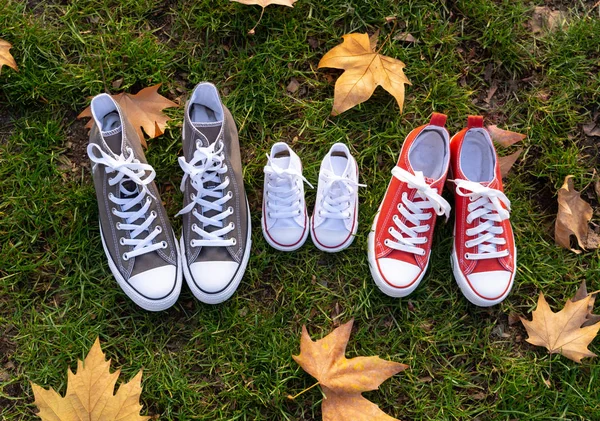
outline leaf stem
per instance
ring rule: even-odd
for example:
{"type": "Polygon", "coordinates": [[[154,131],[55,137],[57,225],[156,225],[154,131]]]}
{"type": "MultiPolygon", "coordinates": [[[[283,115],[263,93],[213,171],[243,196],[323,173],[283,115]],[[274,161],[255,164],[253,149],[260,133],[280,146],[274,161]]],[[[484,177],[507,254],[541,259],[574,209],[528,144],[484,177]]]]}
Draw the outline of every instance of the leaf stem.
{"type": "Polygon", "coordinates": [[[261,13],[259,19],[256,23],[254,27],[249,31],[248,30],[248,34],[253,35],[255,34],[255,30],[256,28],[260,23],[264,14],[265,8],[263,5],[262,8],[261,13]]]}
{"type": "Polygon", "coordinates": [[[390,40],[391,36],[394,32],[395,29],[397,25],[397,20],[398,19],[394,20],[393,26],[386,39],[379,47],[376,52],[378,55],[382,49],[390,40]]]}
{"type": "Polygon", "coordinates": [[[311,389],[320,384],[321,383],[317,382],[316,383],[309,387],[303,390],[294,396],[288,395],[287,398],[291,400],[293,400],[302,394],[306,392],[311,389]]]}

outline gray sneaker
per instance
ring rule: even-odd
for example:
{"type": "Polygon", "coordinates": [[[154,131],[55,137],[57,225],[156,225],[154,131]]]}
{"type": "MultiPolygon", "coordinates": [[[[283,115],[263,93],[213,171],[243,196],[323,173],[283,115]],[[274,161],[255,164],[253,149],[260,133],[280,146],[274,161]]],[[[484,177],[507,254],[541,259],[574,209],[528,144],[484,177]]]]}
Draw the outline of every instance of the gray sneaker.
{"type": "Polygon", "coordinates": [[[183,130],[183,157],[178,158],[184,174],[180,189],[184,192],[184,207],[177,215],[183,215],[183,231],[181,240],[182,260],[186,280],[193,294],[203,303],[216,304],[225,301],[235,292],[244,274],[249,259],[251,244],[250,214],[243,182],[241,159],[237,129],[232,115],[222,103],[216,87],[209,83],[201,83],[194,90],[190,99],[186,105],[183,130]]]}
{"type": "Polygon", "coordinates": [[[178,245],[154,181],[155,171],[146,161],[137,133],[124,116],[118,104],[108,94],[101,94],[92,99],[91,106],[94,124],[91,130],[87,152],[92,162],[92,174],[98,202],[101,239],[110,269],[123,291],[139,306],[150,311],[165,310],[174,304],[180,294],[182,275],[178,245]]]}

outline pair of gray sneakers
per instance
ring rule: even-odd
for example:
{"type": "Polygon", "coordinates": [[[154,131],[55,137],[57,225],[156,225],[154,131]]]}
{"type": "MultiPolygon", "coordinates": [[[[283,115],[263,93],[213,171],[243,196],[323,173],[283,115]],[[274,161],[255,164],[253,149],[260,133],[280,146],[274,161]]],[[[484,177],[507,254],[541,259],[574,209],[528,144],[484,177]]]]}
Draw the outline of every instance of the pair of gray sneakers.
{"type": "Polygon", "coordinates": [[[117,103],[108,94],[100,94],[92,99],[91,106],[93,121],[87,152],[92,162],[92,174],[98,202],[101,240],[111,271],[122,289],[135,303],[146,310],[157,311],[167,309],[175,303],[180,293],[183,274],[193,294],[202,302],[216,304],[227,300],[236,290],[244,274],[250,254],[250,216],[243,180],[238,134],[234,119],[222,102],[215,86],[209,83],[201,83],[194,90],[185,108],[183,131],[183,156],[179,158],[179,163],[184,172],[181,188],[184,194],[184,207],[177,215],[182,215],[183,228],[181,240],[177,241],[154,181],[155,171],[147,162],[136,131],[128,121],[117,103]]]}

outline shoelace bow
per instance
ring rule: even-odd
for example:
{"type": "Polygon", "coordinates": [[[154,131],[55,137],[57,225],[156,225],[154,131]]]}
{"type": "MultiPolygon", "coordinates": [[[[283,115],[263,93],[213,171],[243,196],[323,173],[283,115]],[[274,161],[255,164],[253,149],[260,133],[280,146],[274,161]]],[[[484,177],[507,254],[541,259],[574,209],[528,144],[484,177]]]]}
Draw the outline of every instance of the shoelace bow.
{"type": "Polygon", "coordinates": [[[366,187],[366,184],[361,184],[349,178],[337,175],[330,171],[324,170],[322,174],[324,178],[325,185],[323,189],[323,209],[319,211],[319,216],[323,218],[340,219],[347,219],[351,217],[351,213],[348,210],[352,204],[353,196],[357,187],[366,187]]]}
{"type": "Polygon", "coordinates": [[[425,243],[428,241],[426,237],[419,237],[419,234],[426,232],[430,229],[430,225],[421,225],[421,221],[427,220],[431,218],[432,214],[423,210],[432,209],[438,216],[445,215],[448,220],[451,207],[447,201],[434,189],[428,184],[422,172],[418,171],[413,174],[397,166],[392,169],[392,173],[394,177],[403,182],[407,183],[408,187],[417,191],[413,201],[409,200],[407,193],[403,193],[401,200],[397,207],[398,212],[408,221],[412,223],[413,227],[406,226],[397,215],[393,215],[393,221],[397,228],[390,227],[389,232],[393,239],[385,239],[385,245],[390,248],[424,256],[425,250],[417,246],[425,243]]]}
{"type": "Polygon", "coordinates": [[[133,150],[127,147],[128,157],[126,158],[122,155],[114,157],[106,153],[96,144],[88,144],[87,152],[91,160],[96,164],[104,165],[107,174],[116,173],[114,177],[107,179],[110,186],[119,185],[119,191],[123,197],[119,198],[110,193],[108,197],[110,201],[121,207],[121,212],[113,206],[112,213],[126,222],[124,223],[116,223],[117,230],[129,231],[129,238],[119,237],[120,245],[134,246],[132,250],[123,254],[123,260],[127,261],[131,258],[163,248],[167,248],[167,242],[153,243],[154,239],[162,232],[162,228],[158,225],[144,238],[136,238],[146,231],[157,217],[156,211],[152,211],[146,216],[147,211],[152,203],[150,197],[157,199],[146,186],[154,180],[155,172],[151,165],[145,164],[134,158],[133,150]],[[135,183],[136,188],[132,190],[128,188],[131,182],[135,183]],[[140,209],[130,211],[135,205],[140,205],[140,209]],[[134,224],[139,219],[143,219],[142,224],[134,224]]]}
{"type": "Polygon", "coordinates": [[[267,191],[266,194],[267,198],[266,203],[267,211],[269,217],[274,219],[287,218],[292,218],[301,215],[302,210],[302,200],[300,188],[295,185],[298,178],[313,188],[312,184],[298,171],[292,168],[284,169],[278,166],[273,161],[267,153],[268,165],[264,167],[264,173],[271,176],[268,181],[266,187],[267,191]]]}
{"type": "Polygon", "coordinates": [[[510,201],[501,191],[484,186],[479,183],[466,180],[452,180],[456,185],[456,191],[458,195],[465,197],[469,197],[471,202],[467,207],[468,213],[466,220],[468,224],[479,218],[480,222],[477,226],[466,230],[466,235],[470,237],[476,236],[476,238],[466,241],[464,245],[468,248],[478,246],[478,253],[467,253],[466,258],[469,260],[476,260],[505,257],[509,254],[509,250],[497,251],[497,246],[506,244],[506,240],[500,236],[503,232],[503,228],[494,223],[509,219],[510,201]]]}
{"type": "Polygon", "coordinates": [[[202,147],[199,141],[196,142],[196,148],[192,158],[188,163],[184,157],[179,157],[178,161],[184,173],[180,189],[185,192],[185,184],[188,178],[191,179],[191,185],[197,191],[190,196],[191,202],[179,212],[176,216],[190,212],[201,224],[203,228],[195,223],[191,226],[192,231],[199,235],[201,240],[190,240],[191,247],[210,246],[231,246],[236,244],[236,238],[222,238],[235,228],[234,222],[223,227],[223,220],[235,212],[231,206],[224,210],[224,206],[233,196],[231,191],[223,193],[230,183],[228,176],[222,183],[219,176],[227,172],[227,167],[224,163],[223,144],[219,139],[207,147],[202,147]],[[209,217],[203,214],[210,210],[218,213],[209,217]],[[199,204],[202,208],[202,213],[197,212],[195,208],[199,204]],[[207,227],[215,227],[218,229],[207,231],[207,227]]]}

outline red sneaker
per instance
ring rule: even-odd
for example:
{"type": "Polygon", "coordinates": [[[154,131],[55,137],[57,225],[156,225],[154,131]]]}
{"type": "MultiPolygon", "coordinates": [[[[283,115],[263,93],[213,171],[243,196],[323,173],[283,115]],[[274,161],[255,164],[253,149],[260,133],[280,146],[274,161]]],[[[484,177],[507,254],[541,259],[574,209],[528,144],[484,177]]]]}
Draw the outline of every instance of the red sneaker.
{"type": "Polygon", "coordinates": [[[374,221],[368,241],[368,253],[370,269],[375,282],[382,292],[393,297],[402,297],[408,295],[418,286],[426,271],[429,261],[433,233],[437,215],[450,215],[450,205],[441,196],[450,162],[449,135],[445,127],[446,115],[433,113],[429,124],[414,129],[407,137],[403,145],[397,165],[392,171],[392,178],[374,221]]]}
{"type": "Polygon", "coordinates": [[[483,307],[495,305],[504,300],[512,288],[516,270],[516,251],[512,229],[509,220],[510,202],[503,192],[502,180],[496,152],[488,131],[483,126],[483,118],[479,116],[469,116],[467,127],[455,135],[451,141],[451,162],[455,195],[455,215],[454,242],[451,261],[455,278],[464,295],[471,303],[483,307]]]}

